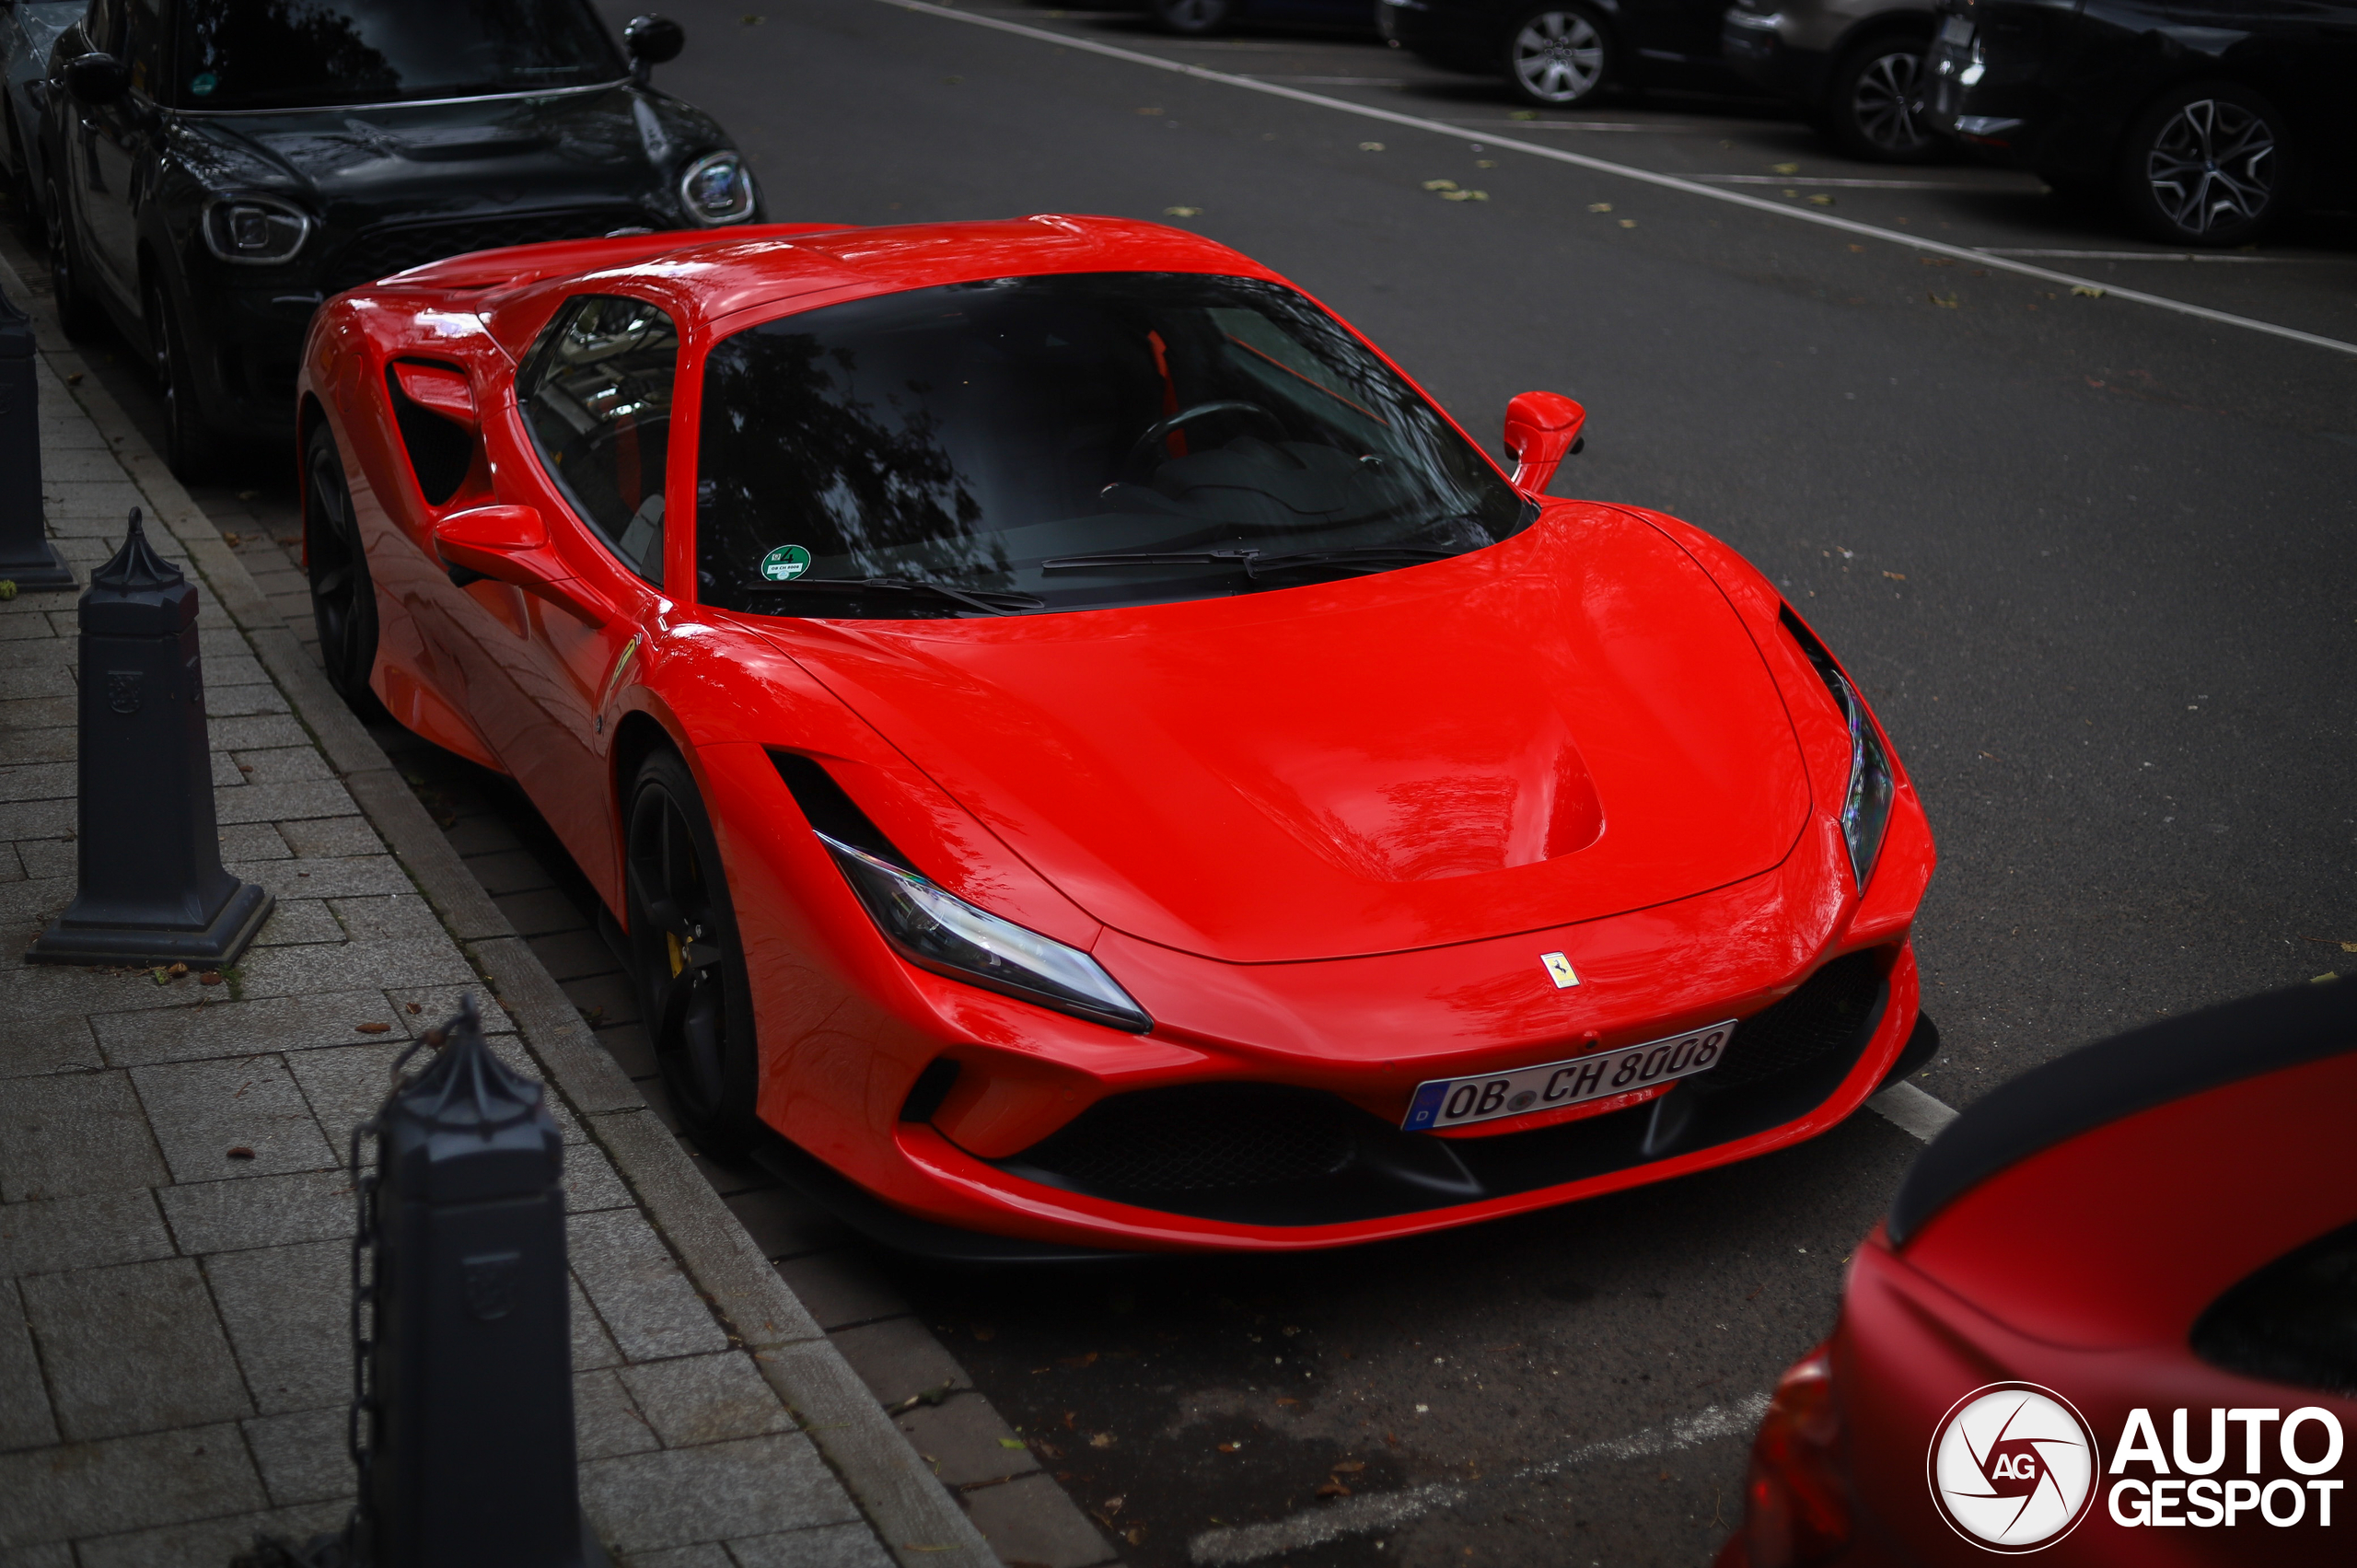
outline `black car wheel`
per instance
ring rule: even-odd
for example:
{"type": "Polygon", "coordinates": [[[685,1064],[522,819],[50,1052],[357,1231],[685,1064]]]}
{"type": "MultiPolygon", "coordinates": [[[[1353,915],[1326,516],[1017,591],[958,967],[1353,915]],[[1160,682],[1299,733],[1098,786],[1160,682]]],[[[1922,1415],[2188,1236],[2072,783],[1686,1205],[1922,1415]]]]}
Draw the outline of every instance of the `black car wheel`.
{"type": "Polygon", "coordinates": [[[1505,65],[1509,85],[1519,98],[1534,106],[1567,108],[1589,100],[1619,65],[1605,23],[1581,6],[1554,5],[1540,6],[1523,14],[1507,35],[1505,65]]]}
{"type": "Polygon", "coordinates": [[[2280,215],[2286,189],[2287,125],[2279,112],[2260,96],[2233,84],[2216,83],[2180,87],[2158,99],[2136,122],[2125,143],[2119,179],[2122,200],[2143,228],[2165,242],[2228,247],[2248,241],[2280,215]]]}
{"type": "Polygon", "coordinates": [[[159,281],[149,281],[145,307],[152,374],[160,395],[165,426],[167,467],[184,482],[195,482],[208,477],[213,464],[213,437],[200,412],[201,400],[193,381],[185,337],[165,285],[159,281]]]}
{"type": "Polygon", "coordinates": [[[758,1067],[749,990],[716,846],[698,790],[684,762],[669,750],[657,750],[641,765],[626,802],[625,881],[630,935],[643,1021],[675,1112],[702,1153],[726,1162],[743,1158],[757,1132],[758,1067]]]}
{"type": "Polygon", "coordinates": [[[382,711],[368,684],[379,640],[372,579],[359,537],[344,470],[331,430],[323,423],[314,429],[308,442],[305,461],[304,540],[310,594],[325,673],[335,691],[365,720],[382,711]]]}
{"type": "Polygon", "coordinates": [[[1219,31],[1231,18],[1236,8],[1231,0],[1152,0],[1151,10],[1156,21],[1165,30],[1182,35],[1202,36],[1219,31]]]}
{"type": "Polygon", "coordinates": [[[1871,41],[1847,55],[1835,74],[1826,112],[1826,127],[1847,154],[1864,160],[1899,163],[1924,161],[1935,154],[1938,145],[1915,112],[1918,87],[1926,44],[1921,38],[1897,37],[1871,41]]]}
{"type": "Polygon", "coordinates": [[[80,339],[96,332],[100,323],[100,311],[87,291],[77,247],[71,233],[70,219],[59,187],[53,180],[47,182],[42,208],[53,299],[62,329],[68,338],[80,339]]]}

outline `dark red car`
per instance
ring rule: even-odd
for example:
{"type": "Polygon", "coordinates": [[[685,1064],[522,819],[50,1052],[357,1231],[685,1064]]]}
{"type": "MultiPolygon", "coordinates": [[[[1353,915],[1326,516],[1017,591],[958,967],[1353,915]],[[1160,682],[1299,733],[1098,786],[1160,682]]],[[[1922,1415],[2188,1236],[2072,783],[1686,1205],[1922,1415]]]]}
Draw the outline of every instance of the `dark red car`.
{"type": "Polygon", "coordinates": [[[2155,1024],[2081,1050],[1999,1087],[1949,1125],[1906,1178],[1887,1220],[1857,1251],[1834,1335],[1783,1375],[1754,1445],[1744,1527],[1719,1556],[1719,1568],[1914,1568],[2036,1552],[2040,1563],[2239,1568],[2357,1562],[2357,1458],[2348,1441],[2357,1422],[2357,982],[2328,981],[2155,1024]]]}

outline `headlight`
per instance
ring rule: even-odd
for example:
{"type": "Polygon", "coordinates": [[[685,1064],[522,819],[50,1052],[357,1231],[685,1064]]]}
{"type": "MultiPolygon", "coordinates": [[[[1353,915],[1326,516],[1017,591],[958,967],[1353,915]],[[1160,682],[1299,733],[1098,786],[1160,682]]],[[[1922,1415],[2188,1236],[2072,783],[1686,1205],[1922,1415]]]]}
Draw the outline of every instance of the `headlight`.
{"type": "Polygon", "coordinates": [[[889,941],[911,961],[930,970],[1121,1029],[1144,1033],[1154,1021],[1089,955],[973,907],[921,877],[819,832],[857,897],[889,941]]]}
{"type": "Polygon", "coordinates": [[[314,225],[310,215],[290,203],[266,196],[215,196],[205,202],[199,225],[207,249],[223,261],[245,264],[281,264],[292,260],[301,250],[314,225]]]}
{"type": "Polygon", "coordinates": [[[741,221],[752,215],[756,199],[754,182],[737,152],[724,151],[705,156],[690,166],[680,179],[679,189],[683,204],[691,219],[704,226],[720,226],[741,221]]]}
{"type": "Polygon", "coordinates": [[[1879,854],[1887,829],[1895,786],[1894,770],[1864,703],[1829,652],[1788,605],[1779,618],[1824,680],[1846,721],[1851,742],[1852,758],[1840,821],[1859,890],[1863,894],[1879,854]]]}

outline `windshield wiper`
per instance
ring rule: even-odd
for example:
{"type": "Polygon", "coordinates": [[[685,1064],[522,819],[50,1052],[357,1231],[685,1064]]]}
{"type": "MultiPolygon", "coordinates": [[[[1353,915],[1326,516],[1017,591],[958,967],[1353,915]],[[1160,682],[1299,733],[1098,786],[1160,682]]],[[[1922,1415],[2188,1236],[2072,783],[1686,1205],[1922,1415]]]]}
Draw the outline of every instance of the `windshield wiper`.
{"type": "Polygon", "coordinates": [[[1376,569],[1427,563],[1454,557],[1463,552],[1441,546],[1386,545],[1292,552],[1271,555],[1254,549],[1161,552],[1155,551],[1121,552],[1053,558],[1041,562],[1041,571],[1087,570],[1134,565],[1167,564],[1241,565],[1253,579],[1270,573],[1331,565],[1376,569]]]}
{"type": "Polygon", "coordinates": [[[745,591],[757,594],[802,592],[815,590],[843,592],[904,592],[934,597],[987,614],[999,615],[1046,608],[1046,600],[1020,592],[961,588],[932,581],[883,576],[853,579],[808,578],[749,585],[745,591]]]}

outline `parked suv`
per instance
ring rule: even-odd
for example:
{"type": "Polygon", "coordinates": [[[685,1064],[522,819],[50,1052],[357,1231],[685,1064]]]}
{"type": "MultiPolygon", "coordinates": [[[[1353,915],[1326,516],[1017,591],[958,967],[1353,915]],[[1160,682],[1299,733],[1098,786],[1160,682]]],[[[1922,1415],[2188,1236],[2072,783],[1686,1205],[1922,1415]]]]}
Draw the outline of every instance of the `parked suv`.
{"type": "Polygon", "coordinates": [[[473,250],[629,231],[703,229],[758,218],[759,195],[732,143],[710,116],[650,87],[649,66],[676,55],[684,39],[676,23],[647,16],[632,23],[620,48],[586,0],[308,0],[300,7],[230,0],[92,0],[86,17],[58,38],[51,59],[43,200],[56,301],[71,332],[107,316],[150,354],[164,397],[169,460],[179,472],[202,465],[218,436],[292,436],[296,367],[311,315],[329,296],[391,273],[473,250]]]}
{"type": "Polygon", "coordinates": [[[1737,74],[1793,103],[1849,155],[1871,161],[1912,162],[1941,155],[1945,145],[1923,128],[1918,110],[1920,72],[1936,22],[1931,0],[1739,0],[1724,16],[1721,38],[1724,58],[1737,74]]]}

